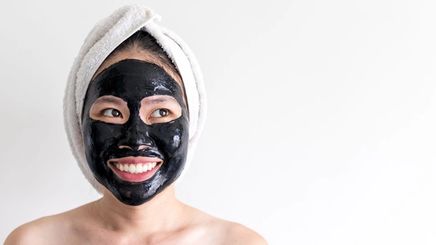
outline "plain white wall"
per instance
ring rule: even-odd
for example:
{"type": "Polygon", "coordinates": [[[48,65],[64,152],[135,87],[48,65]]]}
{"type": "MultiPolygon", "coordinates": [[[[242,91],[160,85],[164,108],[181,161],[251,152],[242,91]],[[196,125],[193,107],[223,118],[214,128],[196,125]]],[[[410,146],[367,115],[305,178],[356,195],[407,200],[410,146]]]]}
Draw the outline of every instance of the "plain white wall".
{"type": "MultiPolygon", "coordinates": [[[[181,199],[209,213],[242,223],[258,231],[272,244],[421,244],[436,244],[436,140],[436,17],[434,0],[378,0],[208,1],[151,1],[143,1],[163,17],[163,24],[176,32],[191,46],[203,68],[209,100],[209,117],[195,160],[178,190],[181,199]]],[[[46,1],[9,1],[0,2],[0,116],[0,150],[1,154],[0,173],[0,242],[15,227],[36,218],[64,211],[99,198],[85,180],[71,155],[63,129],[62,100],[66,78],[73,61],[86,35],[94,23],[127,1],[46,1]]]]}

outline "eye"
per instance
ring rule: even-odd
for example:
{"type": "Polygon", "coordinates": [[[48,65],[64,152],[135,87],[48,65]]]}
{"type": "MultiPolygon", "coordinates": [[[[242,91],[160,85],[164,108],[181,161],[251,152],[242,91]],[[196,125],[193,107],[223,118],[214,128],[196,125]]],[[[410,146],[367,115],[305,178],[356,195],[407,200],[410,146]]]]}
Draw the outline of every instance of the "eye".
{"type": "Polygon", "coordinates": [[[162,109],[158,109],[154,111],[151,115],[152,118],[159,118],[168,116],[170,112],[168,111],[170,110],[164,109],[160,108],[162,109]]]}
{"type": "Polygon", "coordinates": [[[108,109],[103,110],[102,114],[105,116],[110,117],[117,117],[115,118],[121,117],[122,119],[122,115],[121,112],[117,110],[112,108],[108,108],[108,109]]]}

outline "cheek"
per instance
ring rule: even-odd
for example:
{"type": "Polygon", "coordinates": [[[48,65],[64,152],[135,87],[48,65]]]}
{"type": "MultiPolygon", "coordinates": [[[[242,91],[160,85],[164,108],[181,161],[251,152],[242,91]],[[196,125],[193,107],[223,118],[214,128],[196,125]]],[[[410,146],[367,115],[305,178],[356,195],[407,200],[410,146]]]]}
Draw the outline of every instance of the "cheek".
{"type": "Polygon", "coordinates": [[[154,136],[157,142],[160,147],[165,149],[168,153],[174,153],[184,149],[188,142],[188,131],[187,122],[185,118],[180,118],[170,123],[158,124],[153,126],[154,136]]]}
{"type": "Polygon", "coordinates": [[[89,122],[85,127],[84,135],[86,144],[86,146],[89,150],[98,151],[96,152],[102,151],[115,144],[118,138],[122,135],[122,131],[121,126],[117,125],[112,125],[100,122],[89,122]]]}

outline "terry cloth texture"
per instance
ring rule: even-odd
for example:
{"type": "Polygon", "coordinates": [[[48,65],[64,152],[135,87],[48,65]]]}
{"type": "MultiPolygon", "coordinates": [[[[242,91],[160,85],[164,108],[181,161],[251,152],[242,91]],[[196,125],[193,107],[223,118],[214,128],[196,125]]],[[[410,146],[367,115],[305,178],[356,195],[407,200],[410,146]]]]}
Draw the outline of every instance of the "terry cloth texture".
{"type": "Polygon", "coordinates": [[[150,9],[140,5],[128,5],[118,9],[109,16],[99,21],[90,32],[86,38],[74,62],[69,74],[64,99],[64,121],[66,131],[72,151],[84,175],[96,190],[101,193],[104,187],[96,181],[87,163],[84,148],[81,117],[85,95],[90,81],[96,71],[110,53],[121,43],[139,30],[146,31],[154,37],[176,66],[183,80],[189,108],[189,115],[190,121],[188,155],[185,169],[182,173],[188,168],[195,150],[196,144],[203,127],[206,114],[206,97],[200,68],[192,52],[182,39],[172,32],[159,25],[160,16],[150,9]]]}

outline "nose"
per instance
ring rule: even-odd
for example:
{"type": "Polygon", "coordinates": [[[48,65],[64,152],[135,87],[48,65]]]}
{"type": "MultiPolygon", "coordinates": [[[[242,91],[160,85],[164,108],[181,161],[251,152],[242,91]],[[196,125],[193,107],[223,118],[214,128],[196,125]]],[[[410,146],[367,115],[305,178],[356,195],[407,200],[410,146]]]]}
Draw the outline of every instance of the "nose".
{"type": "Polygon", "coordinates": [[[153,140],[150,136],[148,132],[147,126],[143,125],[134,124],[129,127],[127,127],[124,133],[124,137],[118,142],[118,148],[121,149],[128,149],[137,151],[141,151],[150,148],[155,147],[155,144],[153,140]]]}
{"type": "Polygon", "coordinates": [[[140,145],[135,146],[123,145],[119,145],[118,148],[121,149],[128,149],[134,151],[142,151],[151,147],[148,145],[142,144],[140,145]]]}

